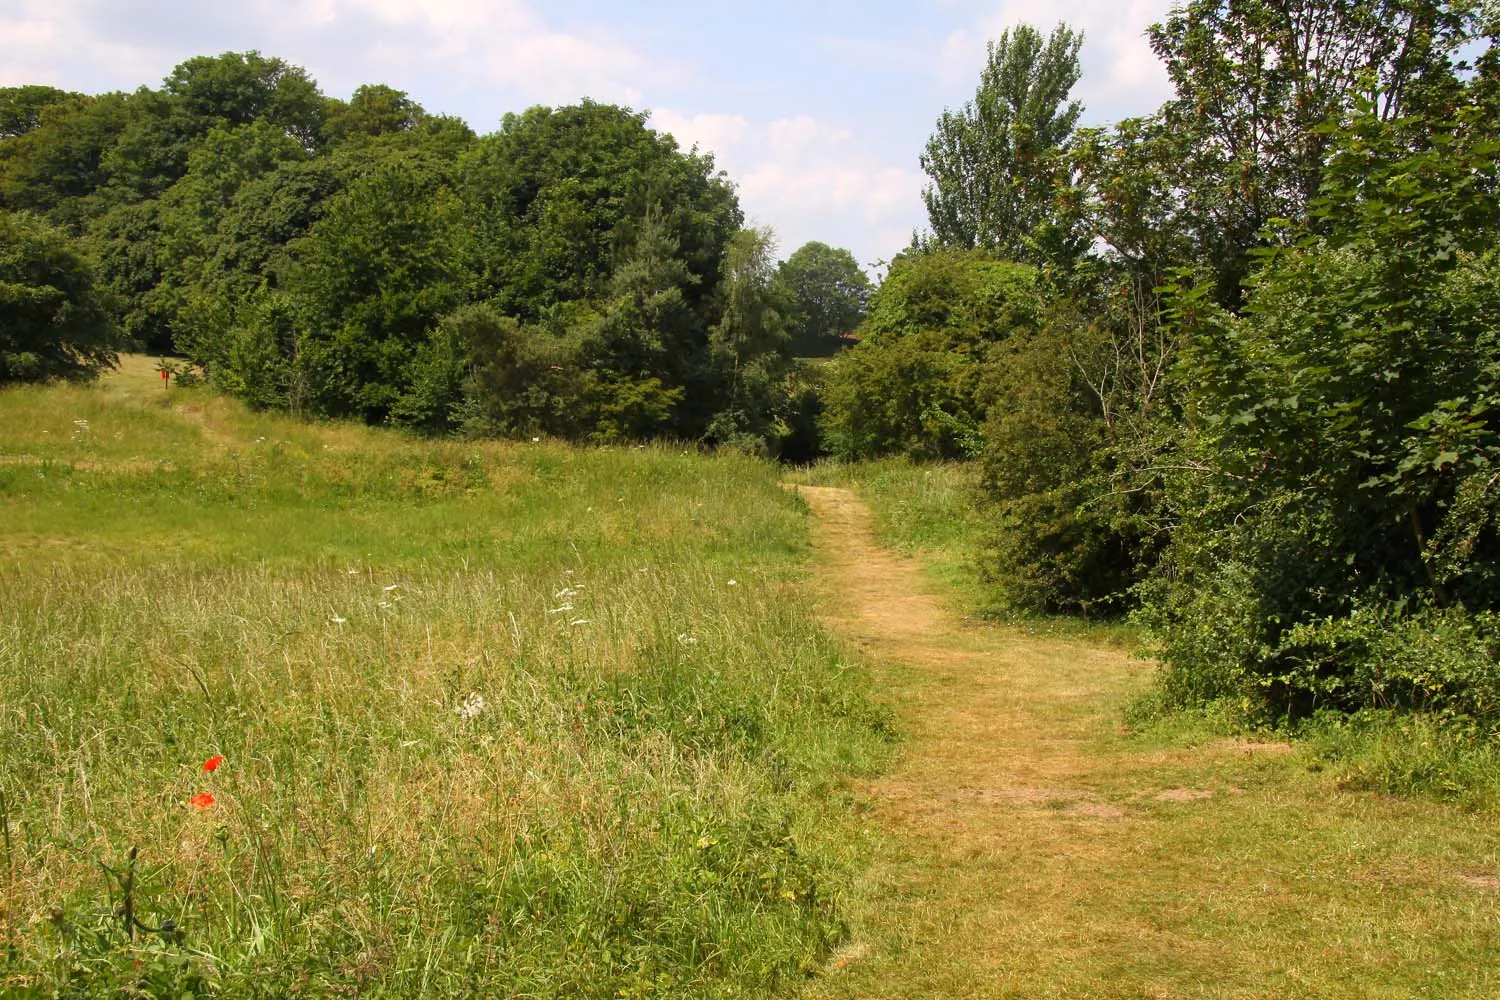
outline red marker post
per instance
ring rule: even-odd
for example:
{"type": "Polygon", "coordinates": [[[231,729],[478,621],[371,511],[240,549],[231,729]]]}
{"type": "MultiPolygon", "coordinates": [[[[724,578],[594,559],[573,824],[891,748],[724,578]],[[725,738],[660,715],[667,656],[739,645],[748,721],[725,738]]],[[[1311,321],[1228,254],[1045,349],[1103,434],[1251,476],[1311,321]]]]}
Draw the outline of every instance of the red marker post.
{"type": "Polygon", "coordinates": [[[170,371],[164,368],[160,372],[161,378],[163,382],[164,390],[169,389],[170,371]]]}

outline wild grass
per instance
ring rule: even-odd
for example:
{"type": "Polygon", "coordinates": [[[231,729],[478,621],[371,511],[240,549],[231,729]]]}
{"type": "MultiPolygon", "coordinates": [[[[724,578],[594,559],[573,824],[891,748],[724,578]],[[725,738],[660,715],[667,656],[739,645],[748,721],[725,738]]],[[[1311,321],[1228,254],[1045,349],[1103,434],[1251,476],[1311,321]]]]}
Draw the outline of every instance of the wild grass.
{"type": "Polygon", "coordinates": [[[1343,787],[1383,793],[1426,797],[1480,812],[1500,813],[1500,733],[1423,714],[1398,714],[1371,711],[1350,716],[1318,715],[1299,727],[1298,735],[1316,756],[1315,767],[1327,769],[1343,787]]]}
{"type": "Polygon", "coordinates": [[[858,861],[843,833],[844,782],[879,765],[891,740],[886,714],[869,702],[866,671],[816,624],[803,578],[804,516],[769,464],[663,448],[578,450],[550,443],[429,442],[351,426],[303,424],[254,413],[204,390],[163,391],[139,359],[105,385],[0,392],[0,816],[6,833],[0,994],[20,996],[759,996],[804,975],[846,934],[839,893],[858,861]]]}
{"type": "Polygon", "coordinates": [[[1322,712],[1293,724],[1271,725],[1248,716],[1242,703],[1228,698],[1186,708],[1167,697],[1159,687],[1151,687],[1129,699],[1124,719],[1134,738],[1146,745],[1167,748],[1197,747],[1218,740],[1289,741],[1296,750],[1296,767],[1340,789],[1438,803],[1479,815],[1500,814],[1500,733],[1468,719],[1446,717],[1437,713],[1367,710],[1350,714],[1322,712]]]}

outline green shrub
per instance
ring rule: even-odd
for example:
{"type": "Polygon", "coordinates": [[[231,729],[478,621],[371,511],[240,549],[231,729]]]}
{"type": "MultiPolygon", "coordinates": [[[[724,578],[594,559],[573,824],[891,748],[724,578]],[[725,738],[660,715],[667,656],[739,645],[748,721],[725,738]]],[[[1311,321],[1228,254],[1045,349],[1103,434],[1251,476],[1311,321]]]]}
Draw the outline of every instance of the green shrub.
{"type": "Polygon", "coordinates": [[[1156,439],[1170,440],[1169,409],[1157,399],[1162,387],[1145,382],[1138,363],[1121,361],[1149,346],[1140,337],[1153,318],[1110,307],[1110,295],[1093,316],[1066,300],[1059,302],[1037,328],[1021,330],[993,350],[983,394],[990,404],[983,432],[981,490],[989,520],[981,566],[1012,605],[1027,610],[1111,615],[1131,605],[1133,588],[1152,565],[1162,540],[1157,516],[1161,477],[1152,467],[1163,448],[1156,439]]]}
{"type": "Polygon", "coordinates": [[[117,328],[108,318],[101,295],[96,291],[92,267],[63,231],[28,213],[16,213],[0,210],[0,385],[12,382],[33,382],[61,378],[91,378],[115,362],[120,339],[117,328]]]}
{"type": "Polygon", "coordinates": [[[994,346],[1012,335],[1036,327],[1043,307],[1037,272],[1029,266],[999,261],[984,253],[937,250],[899,259],[871,301],[869,316],[860,329],[861,343],[835,360],[830,369],[824,430],[829,452],[844,459],[865,459],[897,454],[928,460],[975,457],[983,447],[980,431],[986,408],[983,385],[994,346]]]}

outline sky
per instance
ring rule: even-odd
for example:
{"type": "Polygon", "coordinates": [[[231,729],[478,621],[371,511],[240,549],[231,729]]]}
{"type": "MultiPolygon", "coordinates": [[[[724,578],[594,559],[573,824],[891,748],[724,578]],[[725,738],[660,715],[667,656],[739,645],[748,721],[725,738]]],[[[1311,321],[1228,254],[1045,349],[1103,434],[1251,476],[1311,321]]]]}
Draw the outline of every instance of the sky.
{"type": "Polygon", "coordinates": [[[346,98],[361,84],[382,83],[405,91],[431,113],[458,115],[480,133],[495,131],[503,114],[539,104],[558,106],[587,97],[650,112],[650,126],[711,154],[736,185],[748,222],[775,230],[783,257],[810,239],[849,249],[870,269],[899,252],[926,221],[919,156],[940,114],[973,98],[988,41],[1018,22],[1049,29],[1061,20],[1084,32],[1083,76],[1073,95],[1085,104],[1085,124],[1102,124],[1156,110],[1171,88],[1143,33],[1167,14],[1172,0],[763,0],[758,5],[666,0],[487,0],[0,0],[0,87],[34,82],[90,93],[158,86],[175,65],[192,56],[253,49],[305,68],[330,96],[346,98]]]}

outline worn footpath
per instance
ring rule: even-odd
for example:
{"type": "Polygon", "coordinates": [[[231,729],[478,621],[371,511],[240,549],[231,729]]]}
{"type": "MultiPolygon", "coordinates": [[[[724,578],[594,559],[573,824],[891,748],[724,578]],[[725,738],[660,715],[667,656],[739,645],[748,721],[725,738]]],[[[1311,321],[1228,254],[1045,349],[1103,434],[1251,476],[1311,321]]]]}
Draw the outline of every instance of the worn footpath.
{"type": "Polygon", "coordinates": [[[873,861],[850,904],[853,938],[805,990],[808,997],[1482,997],[1500,995],[1500,833],[1494,820],[1435,805],[1343,790],[1285,744],[1222,739],[1147,739],[1124,731],[1122,710],[1131,696],[1147,687],[1152,666],[1121,649],[962,620],[931,588],[916,564],[875,546],[868,509],[847,489],[800,487],[812,513],[818,578],[831,624],[876,664],[881,695],[893,704],[907,740],[891,772],[856,789],[873,861]]]}

